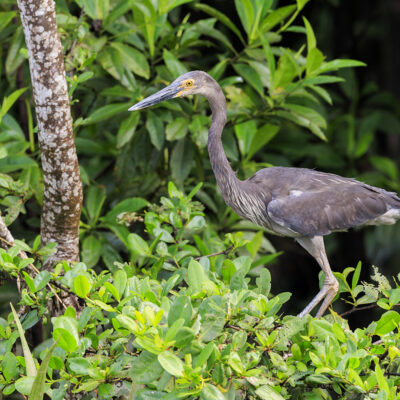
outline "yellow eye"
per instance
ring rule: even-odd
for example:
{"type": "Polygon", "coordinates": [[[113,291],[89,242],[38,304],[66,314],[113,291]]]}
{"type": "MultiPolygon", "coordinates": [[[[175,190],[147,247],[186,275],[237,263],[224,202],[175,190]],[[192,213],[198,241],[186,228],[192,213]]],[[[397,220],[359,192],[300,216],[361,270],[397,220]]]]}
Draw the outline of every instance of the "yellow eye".
{"type": "Polygon", "coordinates": [[[191,87],[193,85],[193,81],[190,80],[185,82],[186,87],[191,87]]]}

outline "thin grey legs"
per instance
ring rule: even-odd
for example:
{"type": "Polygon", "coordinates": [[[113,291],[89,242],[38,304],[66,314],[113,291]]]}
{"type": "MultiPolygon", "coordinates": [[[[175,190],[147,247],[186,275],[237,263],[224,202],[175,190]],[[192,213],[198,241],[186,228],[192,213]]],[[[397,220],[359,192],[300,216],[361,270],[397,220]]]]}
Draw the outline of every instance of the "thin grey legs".
{"type": "Polygon", "coordinates": [[[337,292],[339,285],[331,270],[326,254],[322,235],[311,238],[304,237],[298,238],[295,240],[314,257],[325,274],[325,280],[323,286],[319,292],[298,316],[303,317],[308,314],[314,309],[316,305],[323,301],[316,315],[319,319],[324,313],[331,303],[337,292]]]}

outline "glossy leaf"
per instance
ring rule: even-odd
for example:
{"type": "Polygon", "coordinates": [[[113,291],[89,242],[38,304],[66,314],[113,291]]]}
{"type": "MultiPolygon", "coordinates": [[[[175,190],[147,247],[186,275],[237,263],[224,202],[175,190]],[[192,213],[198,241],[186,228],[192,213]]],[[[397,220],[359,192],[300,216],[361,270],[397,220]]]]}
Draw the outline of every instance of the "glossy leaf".
{"type": "Polygon", "coordinates": [[[183,375],[183,364],[182,362],[176,355],[169,351],[164,351],[157,356],[158,360],[161,365],[167,372],[176,377],[179,377],[183,375]]]}
{"type": "Polygon", "coordinates": [[[150,70],[149,65],[145,56],[140,52],[136,49],[130,46],[117,42],[112,42],[111,46],[118,51],[121,55],[124,61],[124,66],[130,70],[135,74],[148,80],[150,74],[150,70]]]}

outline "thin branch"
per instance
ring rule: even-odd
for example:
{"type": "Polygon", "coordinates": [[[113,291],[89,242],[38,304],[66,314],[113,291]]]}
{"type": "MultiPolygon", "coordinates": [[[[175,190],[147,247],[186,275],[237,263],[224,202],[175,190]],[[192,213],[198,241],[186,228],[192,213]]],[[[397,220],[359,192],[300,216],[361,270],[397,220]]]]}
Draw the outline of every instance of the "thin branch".
{"type": "Polygon", "coordinates": [[[342,317],[358,311],[360,311],[370,309],[377,307],[378,307],[378,305],[374,303],[375,304],[372,304],[360,307],[354,307],[351,309],[341,314],[340,313],[340,317],[342,317]]]}
{"type": "Polygon", "coordinates": [[[207,255],[203,255],[195,258],[193,259],[197,261],[199,260],[203,257],[212,257],[220,255],[225,255],[229,253],[233,248],[233,246],[231,246],[229,247],[223,251],[212,253],[207,255]]]}

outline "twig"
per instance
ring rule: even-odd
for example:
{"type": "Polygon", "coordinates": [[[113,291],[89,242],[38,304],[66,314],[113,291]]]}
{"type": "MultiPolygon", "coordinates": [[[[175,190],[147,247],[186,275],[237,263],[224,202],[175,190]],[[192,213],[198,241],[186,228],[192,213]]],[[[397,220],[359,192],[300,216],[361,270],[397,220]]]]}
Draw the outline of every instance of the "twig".
{"type": "Polygon", "coordinates": [[[360,307],[354,307],[351,309],[339,315],[342,317],[345,316],[354,312],[360,311],[368,309],[371,309],[377,307],[377,304],[370,304],[372,305],[368,305],[360,307]]]}
{"type": "Polygon", "coordinates": [[[221,255],[225,255],[229,253],[232,250],[233,246],[231,246],[229,247],[223,251],[212,253],[207,255],[203,255],[195,258],[193,259],[197,261],[203,257],[211,257],[221,255]]]}

